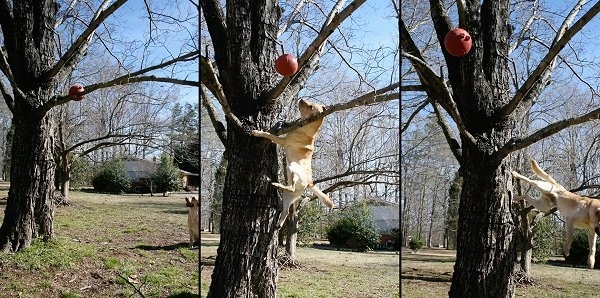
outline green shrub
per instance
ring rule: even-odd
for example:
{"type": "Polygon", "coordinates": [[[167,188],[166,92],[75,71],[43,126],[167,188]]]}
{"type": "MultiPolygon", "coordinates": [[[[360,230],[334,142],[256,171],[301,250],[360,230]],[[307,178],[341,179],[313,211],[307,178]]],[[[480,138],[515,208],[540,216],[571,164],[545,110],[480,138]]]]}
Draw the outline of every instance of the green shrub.
{"type": "Polygon", "coordinates": [[[71,167],[70,180],[70,187],[75,188],[79,188],[83,186],[90,186],[93,176],[92,168],[85,158],[79,157],[81,158],[75,158],[72,163],[71,167]]]}
{"type": "Polygon", "coordinates": [[[400,239],[401,235],[400,229],[399,227],[397,228],[392,229],[392,234],[394,243],[393,245],[393,249],[397,251],[400,251],[401,243],[400,239]]]}
{"type": "Polygon", "coordinates": [[[160,159],[160,163],[154,175],[154,182],[156,186],[156,191],[159,192],[166,193],[166,192],[178,190],[182,183],[180,177],[179,169],[178,168],[173,161],[173,159],[165,153],[163,153],[160,159]]]}
{"type": "Polygon", "coordinates": [[[558,253],[562,254],[562,242],[557,240],[562,235],[551,216],[547,216],[538,222],[534,228],[533,249],[533,261],[538,262],[546,262],[549,258],[549,257],[558,253]]]}
{"type": "Polygon", "coordinates": [[[327,232],[327,238],[331,244],[338,248],[344,247],[358,250],[359,251],[365,251],[374,247],[378,244],[380,236],[375,227],[374,226],[374,219],[371,210],[364,204],[360,204],[339,212],[339,217],[329,228],[327,232]]]}
{"type": "Polygon", "coordinates": [[[409,242],[409,248],[414,252],[416,252],[424,246],[424,241],[419,237],[421,236],[415,235],[417,236],[413,236],[409,242]]]}
{"type": "Polygon", "coordinates": [[[302,242],[303,244],[307,244],[317,239],[319,239],[323,232],[322,221],[323,223],[323,211],[319,205],[312,203],[308,203],[302,207],[299,213],[300,222],[298,234],[298,241],[302,242]]]}
{"type": "Polygon", "coordinates": [[[128,190],[130,186],[130,183],[126,176],[124,163],[119,159],[116,159],[105,162],[98,171],[94,176],[92,180],[92,184],[95,190],[102,192],[115,193],[122,193],[128,190]]]}

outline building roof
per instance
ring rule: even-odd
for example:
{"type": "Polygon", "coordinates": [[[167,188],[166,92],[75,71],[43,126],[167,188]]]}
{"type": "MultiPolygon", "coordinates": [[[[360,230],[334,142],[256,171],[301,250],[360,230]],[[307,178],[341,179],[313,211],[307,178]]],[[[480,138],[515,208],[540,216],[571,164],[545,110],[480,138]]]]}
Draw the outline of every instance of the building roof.
{"type": "Polygon", "coordinates": [[[123,162],[125,166],[125,170],[127,175],[130,180],[135,181],[144,178],[150,178],[154,173],[157,169],[158,165],[152,161],[145,160],[139,159],[134,160],[124,160],[123,162]]]}

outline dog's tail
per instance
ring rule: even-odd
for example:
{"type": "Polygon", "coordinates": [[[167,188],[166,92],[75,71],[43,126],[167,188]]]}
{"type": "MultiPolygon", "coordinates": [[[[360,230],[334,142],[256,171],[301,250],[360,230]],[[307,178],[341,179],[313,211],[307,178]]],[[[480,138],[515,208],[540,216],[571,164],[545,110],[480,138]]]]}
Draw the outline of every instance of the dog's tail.
{"type": "Polygon", "coordinates": [[[333,203],[331,199],[316,186],[314,184],[313,186],[306,187],[317,196],[320,200],[322,202],[329,208],[333,208],[333,203]]]}
{"type": "Polygon", "coordinates": [[[548,174],[543,170],[541,168],[538,164],[534,159],[530,159],[531,166],[534,173],[538,176],[546,181],[547,181],[554,184],[558,184],[559,183],[555,180],[548,174]]]}

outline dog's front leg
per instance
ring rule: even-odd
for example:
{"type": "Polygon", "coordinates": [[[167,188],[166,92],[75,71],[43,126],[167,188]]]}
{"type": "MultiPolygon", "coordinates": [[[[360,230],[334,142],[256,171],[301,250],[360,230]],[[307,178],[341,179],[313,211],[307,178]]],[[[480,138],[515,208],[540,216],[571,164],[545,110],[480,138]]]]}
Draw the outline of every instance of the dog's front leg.
{"type": "Polygon", "coordinates": [[[589,253],[587,262],[589,270],[594,268],[595,258],[596,246],[596,242],[597,238],[596,237],[595,228],[590,227],[589,229],[588,227],[588,233],[589,253]]]}
{"type": "Polygon", "coordinates": [[[195,241],[194,233],[192,228],[190,226],[189,231],[190,236],[189,247],[190,249],[193,248],[195,241]]]}
{"type": "Polygon", "coordinates": [[[251,130],[250,132],[253,136],[265,138],[270,140],[275,143],[279,145],[284,145],[285,143],[285,138],[280,137],[273,135],[268,132],[261,131],[257,130],[251,130]]]}
{"type": "Polygon", "coordinates": [[[566,239],[563,248],[563,254],[565,258],[569,256],[571,246],[573,238],[574,227],[574,223],[573,219],[566,218],[566,239]]]}
{"type": "Polygon", "coordinates": [[[519,195],[521,196],[514,197],[512,201],[517,202],[521,200],[525,200],[526,201],[533,206],[538,210],[542,211],[546,211],[550,209],[556,205],[548,199],[543,195],[538,199],[533,198],[528,195],[519,195]]]}

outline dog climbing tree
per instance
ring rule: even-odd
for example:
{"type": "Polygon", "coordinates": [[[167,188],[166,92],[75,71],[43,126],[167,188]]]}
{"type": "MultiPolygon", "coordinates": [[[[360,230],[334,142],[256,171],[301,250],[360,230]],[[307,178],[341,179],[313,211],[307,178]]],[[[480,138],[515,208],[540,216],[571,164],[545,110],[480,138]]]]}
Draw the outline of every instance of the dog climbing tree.
{"type": "MultiPolygon", "coordinates": [[[[210,116],[215,130],[224,144],[227,167],[223,193],[221,223],[221,236],[208,297],[276,297],[278,271],[275,257],[277,249],[276,225],[279,199],[276,188],[272,187],[271,182],[277,180],[278,170],[277,150],[273,143],[250,136],[249,130],[264,130],[277,135],[340,110],[363,105],[398,99],[398,82],[365,94],[351,101],[332,106],[324,112],[302,121],[278,128],[277,121],[284,103],[294,98],[317,68],[329,36],[337,30],[338,26],[363,4],[366,0],[336,1],[333,5],[317,35],[298,58],[299,69],[293,76],[282,78],[275,73],[274,65],[279,47],[276,39],[280,30],[282,10],[277,0],[249,1],[234,0],[228,1],[225,9],[218,0],[200,1],[211,43],[203,47],[206,51],[201,58],[202,101],[210,116]],[[218,101],[225,115],[226,123],[218,120],[209,93],[218,101]]],[[[304,2],[300,2],[296,9],[300,10],[304,2]]]]}

